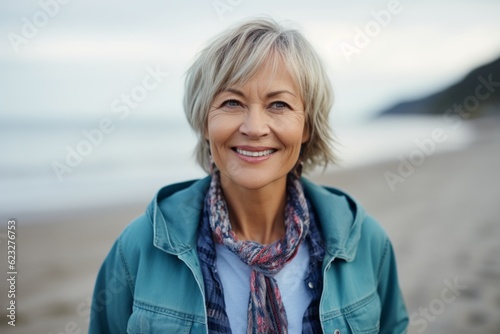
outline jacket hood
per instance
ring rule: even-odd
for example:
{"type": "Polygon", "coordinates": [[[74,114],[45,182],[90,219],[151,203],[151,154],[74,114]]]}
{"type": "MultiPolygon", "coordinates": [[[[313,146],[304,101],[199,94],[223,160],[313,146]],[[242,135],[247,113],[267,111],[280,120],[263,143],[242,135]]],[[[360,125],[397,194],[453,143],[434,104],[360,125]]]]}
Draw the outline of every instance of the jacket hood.
{"type": "MultiPolygon", "coordinates": [[[[209,176],[203,179],[174,184],[161,189],[149,205],[145,213],[153,226],[154,234],[154,246],[174,255],[180,255],[196,247],[196,236],[203,209],[205,195],[210,183],[211,178],[209,176]]],[[[363,208],[352,198],[340,190],[334,188],[319,186],[302,177],[301,181],[303,185],[305,194],[317,214],[319,227],[323,237],[325,251],[333,257],[343,259],[349,262],[354,260],[358,243],[361,235],[361,230],[365,215],[363,208]]]]}

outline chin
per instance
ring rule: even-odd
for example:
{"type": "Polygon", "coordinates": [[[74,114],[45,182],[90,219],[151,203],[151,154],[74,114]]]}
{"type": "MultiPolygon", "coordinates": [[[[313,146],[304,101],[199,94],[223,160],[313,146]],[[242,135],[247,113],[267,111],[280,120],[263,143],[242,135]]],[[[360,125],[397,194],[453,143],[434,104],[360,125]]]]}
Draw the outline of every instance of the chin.
{"type": "Polygon", "coordinates": [[[221,178],[222,183],[226,186],[236,186],[250,190],[258,190],[263,188],[269,185],[279,183],[279,181],[286,180],[286,173],[279,173],[267,172],[260,170],[243,170],[235,176],[233,173],[225,173],[221,172],[221,178]]]}

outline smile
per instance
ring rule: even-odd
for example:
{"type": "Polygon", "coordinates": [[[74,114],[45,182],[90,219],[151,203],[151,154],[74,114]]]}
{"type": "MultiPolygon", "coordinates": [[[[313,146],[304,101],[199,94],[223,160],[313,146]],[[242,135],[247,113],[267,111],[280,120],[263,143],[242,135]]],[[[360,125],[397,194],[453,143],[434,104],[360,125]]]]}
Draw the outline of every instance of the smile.
{"type": "Polygon", "coordinates": [[[235,148],[235,151],[240,154],[245,156],[252,157],[261,157],[269,155],[275,152],[277,150],[271,149],[260,151],[250,151],[244,150],[237,148],[235,148]]]}

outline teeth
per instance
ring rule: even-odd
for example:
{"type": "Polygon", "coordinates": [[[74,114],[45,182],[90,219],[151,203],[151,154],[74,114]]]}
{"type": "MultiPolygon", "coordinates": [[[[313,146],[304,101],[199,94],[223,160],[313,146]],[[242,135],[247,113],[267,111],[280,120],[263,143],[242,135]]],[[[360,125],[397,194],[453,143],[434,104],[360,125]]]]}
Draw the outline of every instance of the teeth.
{"type": "Polygon", "coordinates": [[[274,152],[272,149],[263,151],[255,152],[247,151],[236,148],[236,151],[240,154],[251,157],[259,157],[263,156],[268,155],[274,152]]]}

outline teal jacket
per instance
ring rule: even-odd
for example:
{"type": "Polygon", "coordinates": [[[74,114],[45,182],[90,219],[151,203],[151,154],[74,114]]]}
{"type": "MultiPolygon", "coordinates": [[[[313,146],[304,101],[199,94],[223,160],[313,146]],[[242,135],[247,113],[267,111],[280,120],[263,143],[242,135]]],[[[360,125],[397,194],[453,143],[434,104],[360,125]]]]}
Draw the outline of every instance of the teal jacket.
{"type": "MultiPolygon", "coordinates": [[[[98,275],[93,298],[89,333],[207,333],[207,320],[203,279],[196,248],[198,226],[200,221],[204,198],[210,182],[208,178],[176,184],[162,188],[147,209],[146,213],[131,223],[118,238],[104,262],[98,275]]],[[[363,208],[346,194],[336,189],[317,186],[303,177],[302,181],[306,196],[316,211],[325,246],[325,255],[322,268],[324,282],[320,305],[320,318],[324,333],[364,333],[405,333],[408,323],[408,317],[398,284],[396,265],[391,244],[386,234],[376,221],[365,214],[363,208]]]]}

